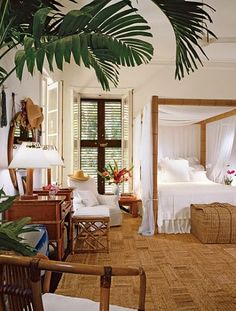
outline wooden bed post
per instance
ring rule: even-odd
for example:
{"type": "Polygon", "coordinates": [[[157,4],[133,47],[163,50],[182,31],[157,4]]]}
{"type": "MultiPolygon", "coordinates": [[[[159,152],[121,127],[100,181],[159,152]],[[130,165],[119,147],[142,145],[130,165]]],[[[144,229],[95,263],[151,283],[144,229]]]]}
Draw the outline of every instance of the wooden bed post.
{"type": "Polygon", "coordinates": [[[158,196],[158,186],[157,182],[158,166],[158,97],[153,95],[152,100],[152,131],[153,151],[153,207],[154,223],[155,233],[157,233],[157,225],[158,205],[158,200],[157,202],[158,196]]]}
{"type": "Polygon", "coordinates": [[[206,162],[206,125],[205,123],[201,123],[200,125],[201,127],[201,131],[200,136],[201,134],[200,141],[200,164],[204,166],[205,168],[206,162]]]}

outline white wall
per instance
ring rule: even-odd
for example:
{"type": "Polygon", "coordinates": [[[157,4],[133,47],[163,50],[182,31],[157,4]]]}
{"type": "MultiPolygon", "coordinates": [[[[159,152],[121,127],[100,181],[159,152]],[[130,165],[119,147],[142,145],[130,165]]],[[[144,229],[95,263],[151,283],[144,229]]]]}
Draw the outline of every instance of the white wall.
{"type": "MultiPolygon", "coordinates": [[[[231,157],[229,162],[230,166],[230,168],[235,170],[236,172],[236,130],[235,128],[235,133],[234,142],[232,150],[231,157]]],[[[234,176],[233,179],[234,179],[233,181],[233,185],[236,186],[236,176],[234,176]]]]}
{"type": "MultiPolygon", "coordinates": [[[[31,98],[35,104],[40,104],[40,93],[41,91],[40,87],[41,83],[40,76],[37,72],[32,79],[31,75],[25,72],[23,76],[22,83],[17,79],[14,72],[7,80],[4,85],[6,86],[7,112],[7,117],[8,123],[6,127],[0,129],[0,187],[4,187],[4,191],[8,194],[11,195],[15,193],[15,191],[12,185],[8,169],[7,152],[8,133],[9,131],[10,122],[12,118],[12,92],[16,93],[15,99],[16,107],[16,111],[20,111],[20,101],[27,97],[31,98]]],[[[12,58],[8,54],[8,57],[4,59],[3,64],[1,64],[5,69],[9,70],[13,67],[13,63],[12,58]]]]}
{"type": "MultiPolygon", "coordinates": [[[[136,68],[123,68],[120,72],[120,82],[118,88],[126,88],[134,90],[134,116],[141,111],[143,107],[150,99],[153,94],[161,97],[184,98],[199,98],[232,99],[236,98],[236,89],[234,86],[236,79],[236,63],[206,63],[205,67],[201,68],[197,71],[186,76],[183,80],[179,81],[174,79],[174,69],[173,64],[167,63],[154,63],[147,65],[142,65],[136,68]]],[[[63,75],[63,79],[66,83],[68,87],[77,87],[82,90],[85,88],[99,88],[99,85],[96,80],[93,70],[83,69],[69,65],[67,65],[63,75]]],[[[66,102],[68,100],[68,90],[65,89],[66,102]]]]}

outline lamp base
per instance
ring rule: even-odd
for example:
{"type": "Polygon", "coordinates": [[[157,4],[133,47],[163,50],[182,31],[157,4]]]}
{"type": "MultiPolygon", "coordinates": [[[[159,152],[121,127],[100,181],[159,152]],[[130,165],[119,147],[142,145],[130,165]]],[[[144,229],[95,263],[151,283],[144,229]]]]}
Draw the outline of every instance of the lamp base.
{"type": "Polygon", "coordinates": [[[20,196],[20,200],[38,200],[38,195],[36,194],[29,195],[25,194],[20,196]]]}

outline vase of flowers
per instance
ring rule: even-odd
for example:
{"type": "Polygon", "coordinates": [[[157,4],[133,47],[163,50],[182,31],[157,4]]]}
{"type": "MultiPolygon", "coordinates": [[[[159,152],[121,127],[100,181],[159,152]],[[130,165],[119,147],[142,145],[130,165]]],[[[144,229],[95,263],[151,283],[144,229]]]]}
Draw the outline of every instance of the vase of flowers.
{"type": "Polygon", "coordinates": [[[113,187],[113,194],[116,195],[120,196],[120,191],[121,193],[120,188],[119,184],[114,184],[113,187]]]}
{"type": "Polygon", "coordinates": [[[227,185],[231,185],[233,181],[233,176],[236,176],[235,172],[236,174],[236,171],[234,169],[230,169],[230,167],[229,169],[230,165],[227,165],[228,167],[228,169],[224,178],[224,183],[227,185]]]}
{"type": "Polygon", "coordinates": [[[133,167],[129,168],[130,169],[125,168],[119,169],[118,166],[117,162],[114,160],[114,164],[113,166],[109,163],[110,164],[106,165],[103,172],[99,172],[98,170],[98,175],[99,175],[106,180],[107,180],[109,185],[114,184],[113,191],[113,193],[119,196],[120,194],[120,184],[121,184],[129,180],[129,179],[132,175],[131,174],[133,167]]]}
{"type": "Polygon", "coordinates": [[[52,199],[55,198],[56,195],[59,189],[59,187],[57,185],[49,184],[45,186],[44,185],[43,190],[48,190],[49,197],[52,199]]]}

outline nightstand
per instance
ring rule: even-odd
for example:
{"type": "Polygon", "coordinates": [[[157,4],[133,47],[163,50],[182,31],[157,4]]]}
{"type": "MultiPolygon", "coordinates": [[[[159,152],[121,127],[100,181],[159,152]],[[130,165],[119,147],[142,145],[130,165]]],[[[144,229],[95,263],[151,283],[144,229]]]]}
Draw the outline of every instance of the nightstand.
{"type": "Polygon", "coordinates": [[[139,203],[143,202],[140,200],[142,199],[137,199],[136,196],[132,195],[128,196],[121,196],[119,199],[119,204],[122,205],[126,205],[130,207],[129,211],[132,215],[132,217],[138,217],[138,209],[139,203]]]}

